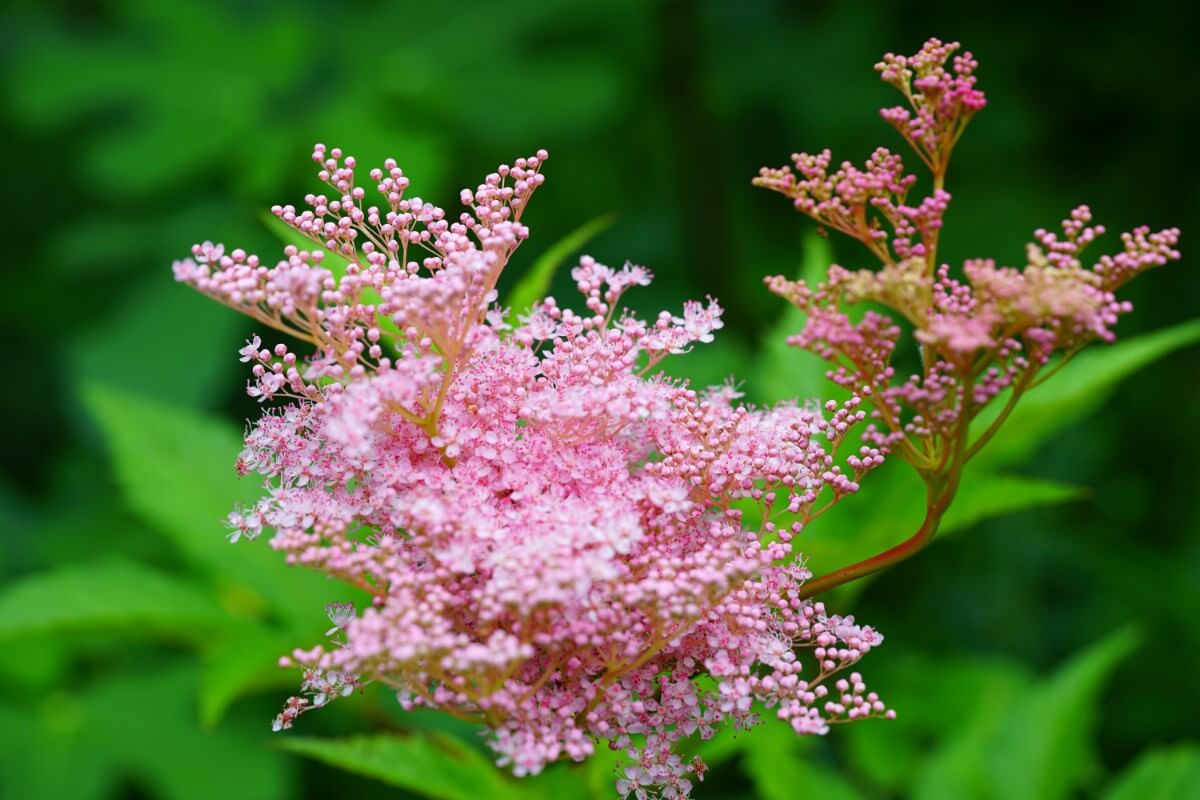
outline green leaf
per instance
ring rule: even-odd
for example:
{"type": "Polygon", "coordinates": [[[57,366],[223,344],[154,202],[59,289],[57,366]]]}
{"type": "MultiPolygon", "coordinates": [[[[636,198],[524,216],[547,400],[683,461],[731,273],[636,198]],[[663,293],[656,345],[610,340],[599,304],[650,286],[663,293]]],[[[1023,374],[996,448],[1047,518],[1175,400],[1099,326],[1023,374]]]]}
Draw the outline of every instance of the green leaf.
{"type": "MultiPolygon", "coordinates": [[[[1054,432],[1092,412],[1106,400],[1119,382],[1134,372],[1174,351],[1200,341],[1200,319],[1109,346],[1094,346],[1080,354],[1043,385],[1033,390],[1021,399],[1010,417],[991,442],[982,449],[975,461],[991,465],[1016,463],[1027,457],[1054,432]]],[[[975,434],[985,429],[999,412],[1007,398],[1005,392],[971,425],[975,434]]]]}
{"type": "Polygon", "coordinates": [[[240,437],[230,426],[209,417],[167,406],[99,384],[87,384],[83,390],[83,400],[105,435],[116,471],[116,479],[131,509],[157,530],[166,535],[186,558],[220,584],[231,599],[239,600],[247,613],[264,604],[297,628],[306,628],[319,622],[324,604],[333,600],[361,599],[361,591],[333,584],[317,574],[290,567],[263,542],[245,542],[234,545],[227,540],[221,522],[237,503],[252,504],[262,492],[256,481],[237,477],[234,464],[241,449],[240,437]]]}
{"type": "Polygon", "coordinates": [[[198,723],[194,701],[198,677],[192,665],[160,664],[144,671],[126,673],[93,685],[83,699],[83,740],[146,788],[148,796],[168,800],[268,800],[295,797],[294,778],[285,757],[265,745],[269,739],[269,718],[245,714],[218,731],[204,731],[198,723]]]}
{"type": "Polygon", "coordinates": [[[1103,796],[1103,800],[1200,800],[1200,745],[1189,743],[1169,748],[1153,750],[1144,754],[1116,780],[1103,796]]]}
{"type": "Polygon", "coordinates": [[[485,798],[500,800],[528,797],[516,784],[505,779],[500,771],[479,751],[450,736],[430,733],[424,735],[404,737],[382,735],[337,739],[282,737],[278,746],[287,751],[298,754],[437,800],[478,800],[485,798]]]}
{"type": "Polygon", "coordinates": [[[985,681],[973,690],[964,691],[961,682],[955,690],[944,692],[936,710],[942,715],[939,744],[928,757],[910,762],[905,777],[914,777],[914,788],[908,794],[917,800],[970,800],[990,798],[985,756],[1012,708],[1028,693],[1030,681],[1018,671],[998,669],[984,673],[985,681]],[[963,697],[972,699],[964,708],[963,697]]]}
{"type": "Polygon", "coordinates": [[[615,214],[605,214],[589,220],[559,240],[540,255],[513,288],[505,303],[510,309],[510,325],[521,314],[546,297],[556,272],[568,258],[586,246],[590,241],[610,227],[615,221],[615,214]]]}
{"type": "Polygon", "coordinates": [[[549,800],[615,800],[614,786],[615,776],[610,773],[608,781],[598,790],[594,790],[589,782],[593,758],[601,755],[607,749],[602,742],[597,749],[597,753],[582,764],[566,763],[558,763],[550,766],[537,775],[520,779],[520,788],[526,791],[525,797],[549,800]]]}
{"type": "Polygon", "coordinates": [[[1012,710],[992,747],[987,750],[992,797],[1034,800],[1056,800],[1067,797],[1094,766],[1094,757],[1091,750],[1095,708],[1106,679],[1121,661],[1131,654],[1140,640],[1132,630],[1122,630],[1108,637],[1079,654],[1023,698],[1012,710]]]}
{"type": "Polygon", "coordinates": [[[108,789],[115,778],[112,764],[101,754],[86,745],[79,735],[83,713],[77,700],[60,692],[45,695],[34,709],[9,707],[0,702],[0,796],[25,800],[101,800],[112,796],[108,789]]]}
{"type": "Polygon", "coordinates": [[[138,795],[163,800],[280,800],[297,796],[285,756],[266,747],[268,719],[242,716],[227,728],[214,732],[203,732],[197,724],[194,705],[195,670],[177,661],[142,664],[124,674],[93,681],[80,691],[59,690],[38,698],[26,709],[0,707],[0,796],[37,800],[97,800],[128,795],[134,785],[138,795]]]}
{"type": "Polygon", "coordinates": [[[582,767],[585,783],[593,798],[597,800],[610,800],[615,794],[615,786],[618,764],[626,759],[624,751],[611,749],[606,743],[600,743],[592,756],[588,758],[582,767]]]}
{"type": "Polygon", "coordinates": [[[798,788],[802,788],[804,793],[832,800],[859,800],[862,796],[854,787],[830,768],[816,761],[812,743],[802,740],[786,725],[774,720],[770,720],[746,734],[746,745],[743,749],[741,765],[762,800],[791,800],[796,797],[798,788]]]}
{"type": "MultiPolygon", "coordinates": [[[[917,529],[924,515],[925,487],[917,474],[905,463],[893,460],[866,477],[858,494],[812,524],[802,535],[799,548],[809,560],[810,568],[819,575],[875,555],[905,540],[917,529]]],[[[972,464],[967,468],[957,495],[940,527],[939,536],[965,530],[984,520],[1023,510],[1073,501],[1086,496],[1085,488],[1051,480],[1001,473],[972,464]]],[[[844,595],[862,590],[869,576],[839,589],[844,595]]]]}
{"type": "Polygon", "coordinates": [[[206,406],[220,402],[228,384],[226,378],[237,363],[235,353],[247,323],[242,318],[190,289],[175,283],[165,269],[135,288],[100,325],[88,329],[85,335],[78,335],[68,349],[71,374],[81,382],[106,381],[169,404],[183,403],[206,406]],[[181,366],[181,354],[186,354],[186,366],[181,366]]]}
{"type": "Polygon", "coordinates": [[[1132,632],[1124,629],[1080,652],[1051,675],[1026,689],[1020,681],[970,695],[978,698],[970,714],[946,734],[941,746],[928,758],[911,795],[920,800],[1006,800],[1010,798],[1053,800],[1068,797],[1093,766],[1089,749],[1093,713],[1106,677],[1134,648],[1139,638],[1132,632]]]}
{"type": "Polygon", "coordinates": [[[896,796],[910,796],[914,778],[939,757],[949,765],[963,753],[938,754],[928,758],[933,742],[957,743],[967,740],[978,743],[983,732],[994,731],[997,721],[1032,681],[1022,668],[1004,661],[968,659],[903,650],[884,662],[872,665],[868,680],[898,713],[897,719],[850,725],[838,731],[838,742],[844,747],[855,772],[896,796]]]}
{"type": "Polygon", "coordinates": [[[193,639],[235,624],[228,612],[222,609],[210,593],[179,578],[132,562],[112,561],[93,565],[73,565],[24,578],[9,585],[0,596],[0,640],[59,632],[109,630],[169,634],[172,638],[193,639]]]}
{"type": "Polygon", "coordinates": [[[957,495],[940,526],[939,535],[963,530],[986,519],[1031,508],[1066,503],[1086,497],[1089,491],[1086,487],[1045,479],[972,470],[969,466],[964,475],[957,495]]]}
{"type": "MultiPolygon", "coordinates": [[[[845,396],[845,392],[824,377],[829,368],[828,363],[814,354],[788,345],[787,338],[800,332],[805,325],[806,314],[789,303],[777,298],[786,308],[775,324],[767,331],[760,343],[760,353],[750,370],[750,388],[759,402],[770,403],[796,399],[802,402],[810,398],[832,398],[845,396]]],[[[803,253],[798,277],[812,286],[824,281],[828,267],[833,263],[833,252],[828,240],[810,231],[803,239],[803,253]]]]}
{"type": "Polygon", "coordinates": [[[298,643],[300,637],[261,626],[252,626],[221,640],[204,654],[199,696],[199,710],[201,723],[207,728],[212,728],[221,720],[235,700],[255,690],[292,687],[298,680],[294,671],[281,669],[278,664],[279,657],[291,651],[298,643]]]}

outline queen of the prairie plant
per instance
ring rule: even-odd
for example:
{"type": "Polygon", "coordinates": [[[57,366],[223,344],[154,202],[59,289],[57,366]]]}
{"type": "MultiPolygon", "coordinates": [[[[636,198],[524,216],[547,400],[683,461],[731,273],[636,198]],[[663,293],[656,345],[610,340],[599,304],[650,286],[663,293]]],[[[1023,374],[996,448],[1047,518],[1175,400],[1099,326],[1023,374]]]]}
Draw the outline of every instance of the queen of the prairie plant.
{"type": "Polygon", "coordinates": [[[674,752],[678,739],[753,724],[764,707],[800,734],[824,734],[832,724],[892,714],[851,668],[883,638],[848,616],[831,615],[813,595],[906,557],[928,541],[954,495],[963,467],[1003,422],[1021,395],[1092,339],[1110,339],[1117,315],[1129,309],[1112,292],[1132,275],[1176,257],[1177,231],[1127,233],[1124,251],[1085,269],[1080,250],[1102,231],[1080,207],[1058,235],[1039,230],[1023,270],[972,260],[958,277],[936,259],[949,154],[968,121],[986,102],[975,86],[975,60],[933,39],[913,58],[888,56],[878,68],[910,105],[883,111],[934,175],[930,196],[912,203],[900,158],[880,148],[862,169],[846,163],[832,172],[829,154],[795,156],[796,169],[764,170],[757,182],[790,196],[799,210],[860,240],[884,265],[876,272],[831,266],[827,281],[815,287],[774,277],[768,285],[806,312],[806,327],[790,341],[831,361],[830,379],[852,391],[846,402],[795,401],[768,408],[748,408],[729,387],[699,391],[656,371],[662,360],[712,340],[722,313],[712,300],[642,320],[621,308],[624,292],[651,281],[644,267],[611,269],[585,257],[571,274],[582,297],[577,309],[548,297],[513,317],[496,305],[498,277],[528,233],[522,214],[542,179],[545,151],[503,166],[461,197],[465,210],[456,217],[407,193],[408,179],[393,161],[369,172],[370,189],[358,185],[355,159],[318,145],[312,154],[329,193],[306,196],[307,210],[276,206],[273,213],[315,243],[268,268],[254,256],[205,243],[174,267],[179,280],[315,348],[305,358],[255,337],[240,353],[253,366],[249,394],[272,405],[249,432],[238,469],[266,476],[264,499],[230,515],[233,540],[273,530],[271,545],[289,560],[354,584],[373,599],[360,613],[347,603],[329,606],[331,640],[283,659],[303,669],[303,689],[274,721],[276,729],[291,727],[298,716],[370,681],[392,686],[404,707],[429,706],[484,725],[501,764],[527,775],[560,758],[585,759],[601,741],[628,753],[617,787],[623,795],[685,797],[705,767],[674,752]],[[813,579],[795,546],[804,528],[846,498],[889,453],[912,463],[929,484],[927,520],[910,540],[871,559],[813,579]],[[853,321],[844,305],[870,299],[911,324],[923,358],[920,374],[899,380],[890,362],[901,332],[896,320],[874,310],[853,321]],[[993,422],[972,439],[970,423],[994,405],[993,422]]]}

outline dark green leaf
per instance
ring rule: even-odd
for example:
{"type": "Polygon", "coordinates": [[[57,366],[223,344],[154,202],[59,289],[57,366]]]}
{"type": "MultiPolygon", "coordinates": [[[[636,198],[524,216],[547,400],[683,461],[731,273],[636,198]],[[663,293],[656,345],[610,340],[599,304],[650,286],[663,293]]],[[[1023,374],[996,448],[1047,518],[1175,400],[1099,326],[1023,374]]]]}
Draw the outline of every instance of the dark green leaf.
{"type": "Polygon", "coordinates": [[[956,499],[943,519],[940,529],[941,535],[966,529],[983,520],[1030,508],[1060,504],[1087,497],[1087,488],[1051,480],[998,473],[987,473],[968,468],[964,475],[956,499]]]}
{"type": "MultiPolygon", "coordinates": [[[[866,477],[858,495],[847,498],[827,515],[814,522],[802,535],[798,548],[810,559],[810,567],[819,575],[872,556],[900,543],[916,531],[924,515],[925,487],[917,474],[907,464],[894,460],[866,477]]],[[[967,469],[954,502],[942,523],[939,535],[962,531],[983,520],[1031,508],[1072,501],[1087,495],[1084,488],[1050,480],[998,473],[973,465],[967,469]]],[[[859,591],[865,583],[861,580],[847,586],[843,593],[859,591]]]]}

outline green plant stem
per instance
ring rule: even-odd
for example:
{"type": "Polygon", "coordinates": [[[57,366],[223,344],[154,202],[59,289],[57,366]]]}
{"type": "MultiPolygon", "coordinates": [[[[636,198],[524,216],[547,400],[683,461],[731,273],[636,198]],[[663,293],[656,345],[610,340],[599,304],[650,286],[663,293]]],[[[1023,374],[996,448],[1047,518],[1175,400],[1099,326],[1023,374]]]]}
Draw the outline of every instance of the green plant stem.
{"type": "Polygon", "coordinates": [[[800,599],[806,599],[884,569],[916,554],[933,540],[939,525],[957,490],[958,477],[957,472],[938,489],[930,482],[925,517],[917,531],[903,542],[879,554],[808,581],[800,588],[800,599]]]}
{"type": "Polygon", "coordinates": [[[968,374],[960,395],[960,411],[955,434],[948,444],[949,450],[944,456],[946,464],[935,471],[927,472],[918,469],[927,486],[926,513],[920,527],[905,541],[879,554],[807,581],[800,589],[800,599],[807,599],[842,585],[887,568],[916,554],[932,541],[943,517],[955,497],[967,458],[967,441],[970,419],[968,405],[974,383],[973,376],[968,374]]]}

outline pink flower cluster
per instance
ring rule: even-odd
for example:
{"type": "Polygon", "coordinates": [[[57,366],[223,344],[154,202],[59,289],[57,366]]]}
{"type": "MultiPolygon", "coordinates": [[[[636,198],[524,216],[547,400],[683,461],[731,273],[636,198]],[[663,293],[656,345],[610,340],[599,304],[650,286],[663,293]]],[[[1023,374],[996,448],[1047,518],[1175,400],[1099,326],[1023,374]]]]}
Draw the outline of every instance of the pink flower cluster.
{"type": "Polygon", "coordinates": [[[546,152],[501,167],[461,198],[467,210],[451,223],[443,210],[406,194],[407,180],[392,161],[369,175],[383,201],[368,206],[351,158],[318,145],[313,155],[332,194],[308,195],[309,211],[277,206],[275,214],[328,252],[287,248],[285,259],[267,268],[256,257],[204,243],[174,268],[178,279],[264,323],[315,345],[313,357],[300,360],[286,345],[264,346],[257,335],[240,353],[252,367],[251,396],[292,402],[268,409],[248,434],[238,470],[265,475],[267,494],[256,506],[230,515],[234,540],[273,530],[271,545],[289,560],[358,586],[373,598],[368,608],[330,607],[333,640],[285,659],[304,668],[304,696],[292,697],[273,725],[288,729],[299,715],[371,681],[393,686],[405,707],[430,706],[485,725],[500,762],[524,776],[560,758],[585,759],[600,740],[627,752],[622,793],[684,798],[704,767],[673,752],[678,739],[756,722],[756,709],[769,708],[801,734],[824,734],[833,723],[892,714],[850,669],[883,637],[799,595],[809,573],[791,543],[806,523],[858,488],[861,477],[882,462],[887,446],[846,444],[867,418],[857,396],[842,404],[749,409],[729,387],[699,391],[654,373],[662,359],[708,341],[721,326],[721,309],[711,300],[645,321],[622,309],[623,293],[652,279],[643,267],[609,268],[586,256],[571,273],[586,309],[579,313],[549,297],[520,313],[515,328],[496,304],[496,279],[528,232],[520,220],[528,198],[541,183],[546,152]]]}
{"type": "Polygon", "coordinates": [[[977,63],[969,53],[954,56],[952,70],[945,66],[960,45],[931,39],[911,58],[889,54],[876,66],[884,81],[899,88],[910,105],[882,111],[932,172],[932,194],[913,204],[906,199],[917,178],[906,174],[900,157],[881,147],[861,169],[848,162],[831,172],[831,153],[793,155],[794,166],[762,170],[754,183],[788,196],[800,212],[863,243],[882,264],[879,270],[851,270],[831,265],[826,281],[814,287],[778,276],[767,279],[768,287],[806,312],[806,328],[788,341],[830,361],[830,379],[860,394],[881,427],[867,431],[868,440],[891,449],[926,473],[952,477],[949,504],[958,471],[994,431],[974,444],[966,442],[969,423],[1000,393],[1009,389],[1010,404],[1050,373],[1038,374],[1057,353],[1068,359],[1092,340],[1111,341],[1118,316],[1132,309],[1128,302],[1116,299],[1115,291],[1136,274],[1179,258],[1177,228],[1154,232],[1145,226],[1123,235],[1124,251],[1085,267],[1081,254],[1105,229],[1093,223],[1090,208],[1080,205],[1062,224],[1062,234],[1039,229],[1027,250],[1024,268],[1002,267],[990,259],[969,260],[958,274],[937,260],[938,237],[951,195],[943,188],[951,151],[969,121],[987,102],[975,85],[977,63]],[[923,371],[897,383],[891,361],[901,334],[900,317],[913,327],[922,355],[923,371]],[[845,306],[867,300],[886,308],[853,316],[845,306]]]}
{"type": "Polygon", "coordinates": [[[969,51],[953,56],[952,70],[946,70],[946,63],[959,49],[959,43],[945,44],[935,38],[930,38],[916,55],[906,57],[888,53],[876,67],[883,80],[901,91],[910,107],[896,106],[881,110],[881,116],[896,128],[933,172],[943,172],[951,152],[972,116],[986,106],[985,95],[975,87],[978,63],[969,51]]]}

